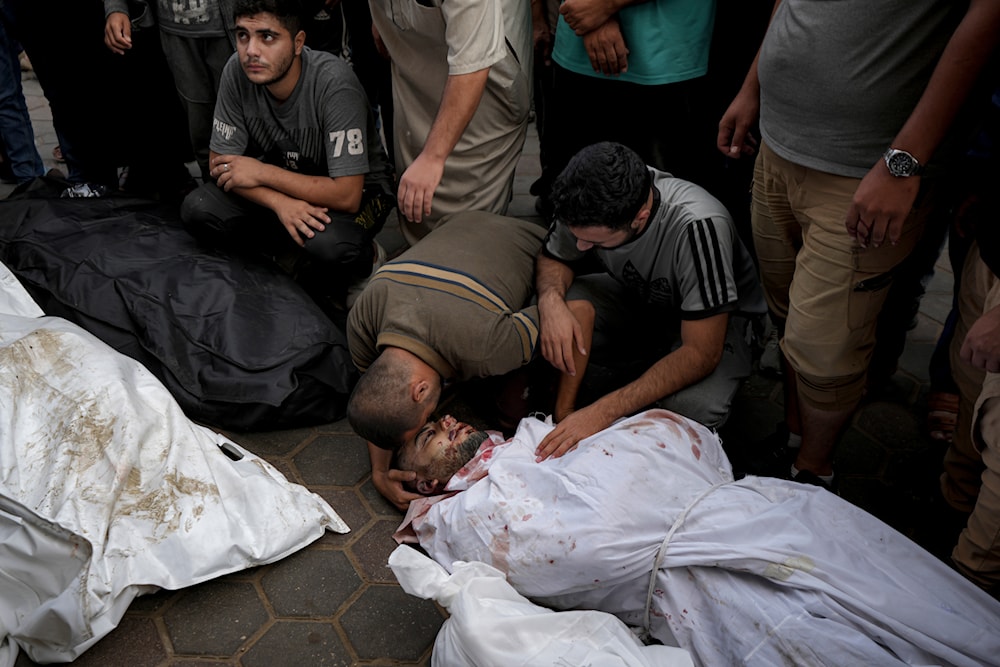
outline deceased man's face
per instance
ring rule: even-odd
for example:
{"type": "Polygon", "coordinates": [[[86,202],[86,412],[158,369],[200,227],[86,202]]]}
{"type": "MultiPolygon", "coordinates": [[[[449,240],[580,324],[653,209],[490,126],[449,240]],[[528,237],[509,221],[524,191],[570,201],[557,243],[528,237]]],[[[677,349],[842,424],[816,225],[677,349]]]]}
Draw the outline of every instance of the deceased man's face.
{"type": "Polygon", "coordinates": [[[432,493],[440,491],[455,473],[463,467],[475,454],[480,446],[488,437],[486,433],[446,415],[440,419],[428,422],[416,435],[413,439],[405,444],[400,454],[400,462],[406,469],[418,471],[417,488],[422,493],[432,493]]]}

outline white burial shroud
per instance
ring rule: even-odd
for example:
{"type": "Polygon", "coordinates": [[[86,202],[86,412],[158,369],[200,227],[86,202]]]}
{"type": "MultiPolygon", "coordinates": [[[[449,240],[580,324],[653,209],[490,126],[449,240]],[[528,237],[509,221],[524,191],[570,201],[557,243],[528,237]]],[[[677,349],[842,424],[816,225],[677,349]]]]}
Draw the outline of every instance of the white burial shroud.
{"type": "Polygon", "coordinates": [[[132,599],[160,588],[175,589],[283,558],[319,538],[327,530],[347,533],[348,527],[321,497],[290,481],[269,464],[221,435],[190,422],[160,382],[138,363],[113,350],[76,325],[60,318],[45,317],[7,268],[0,263],[0,667],[13,666],[19,646],[36,662],[64,662],[74,659],[117,625],[132,599]]]}
{"type": "Polygon", "coordinates": [[[619,422],[560,458],[536,464],[534,450],[552,425],[525,418],[509,445],[485,445],[448,488],[466,489],[445,500],[415,503],[407,515],[422,547],[449,571],[457,561],[479,561],[499,569],[518,592],[537,603],[559,609],[597,609],[616,614],[630,626],[645,626],[662,643],[687,648],[697,665],[721,665],[968,665],[996,664],[1000,653],[1000,604],[888,525],[823,489],[770,478],[734,479],[718,437],[701,425],[664,410],[653,410],[619,422]]]}

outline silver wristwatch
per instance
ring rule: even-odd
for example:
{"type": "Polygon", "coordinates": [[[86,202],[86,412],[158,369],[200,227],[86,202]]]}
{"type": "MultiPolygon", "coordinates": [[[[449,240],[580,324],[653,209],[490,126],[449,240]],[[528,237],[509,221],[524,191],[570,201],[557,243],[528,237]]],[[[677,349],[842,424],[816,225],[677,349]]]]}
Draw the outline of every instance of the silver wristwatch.
{"type": "Polygon", "coordinates": [[[918,175],[922,172],[923,167],[913,155],[906,151],[889,147],[882,156],[890,173],[895,177],[909,177],[918,175]]]}

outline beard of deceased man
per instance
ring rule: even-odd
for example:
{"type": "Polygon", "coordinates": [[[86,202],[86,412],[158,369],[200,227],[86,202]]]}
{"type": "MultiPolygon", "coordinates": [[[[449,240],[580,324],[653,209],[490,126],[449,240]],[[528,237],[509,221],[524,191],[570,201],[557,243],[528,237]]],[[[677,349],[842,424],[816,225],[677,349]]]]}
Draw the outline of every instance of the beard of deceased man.
{"type": "Polygon", "coordinates": [[[403,470],[411,470],[417,472],[417,478],[411,483],[413,491],[425,495],[434,495],[442,492],[450,479],[475,456],[480,447],[489,437],[487,433],[472,426],[458,421],[448,414],[435,421],[430,421],[402,446],[397,454],[396,468],[403,470]]]}

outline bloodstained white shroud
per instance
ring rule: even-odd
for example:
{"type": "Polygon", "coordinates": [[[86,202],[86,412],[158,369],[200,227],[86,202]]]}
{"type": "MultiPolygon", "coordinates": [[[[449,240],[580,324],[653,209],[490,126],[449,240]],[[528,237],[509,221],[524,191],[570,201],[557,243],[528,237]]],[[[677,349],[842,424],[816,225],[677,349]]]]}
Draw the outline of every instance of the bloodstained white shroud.
{"type": "Polygon", "coordinates": [[[162,588],[175,589],[283,558],[322,536],[325,531],[346,532],[350,529],[321,497],[288,480],[271,465],[221,435],[190,421],[160,382],[137,362],[117,352],[81,328],[61,318],[46,317],[7,268],[0,263],[0,667],[13,666],[20,647],[36,662],[69,662],[116,627],[132,599],[162,588]]]}
{"type": "Polygon", "coordinates": [[[535,463],[535,447],[553,426],[531,418],[522,421],[514,438],[506,444],[486,443],[448,487],[459,494],[414,502],[396,538],[404,542],[411,529],[429,555],[449,570],[456,561],[481,561],[505,573],[515,589],[535,602],[557,609],[597,609],[615,614],[631,626],[646,626],[656,640],[688,650],[698,665],[722,665],[969,665],[997,664],[1000,659],[1000,604],[891,527],[824,489],[771,478],[748,477],[736,482],[718,437],[701,425],[664,410],[652,410],[621,421],[588,439],[561,458],[535,463]]]}

